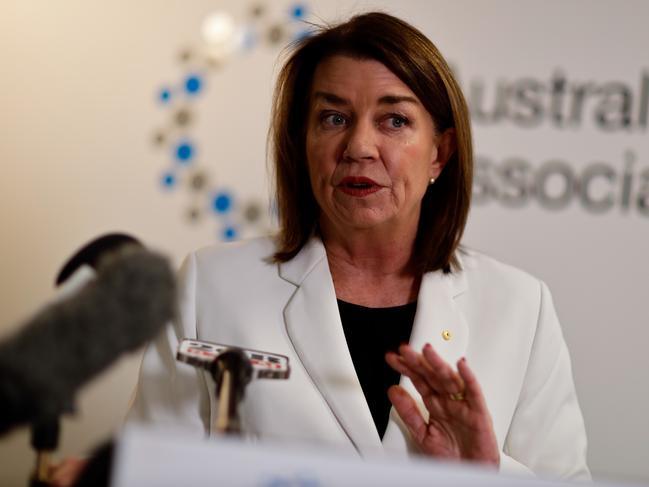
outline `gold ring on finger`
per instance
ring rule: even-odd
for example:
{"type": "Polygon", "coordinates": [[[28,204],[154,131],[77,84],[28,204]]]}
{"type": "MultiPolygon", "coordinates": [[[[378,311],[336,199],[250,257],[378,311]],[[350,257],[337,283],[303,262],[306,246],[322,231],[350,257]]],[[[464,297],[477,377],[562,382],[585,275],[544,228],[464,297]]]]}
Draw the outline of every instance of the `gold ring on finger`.
{"type": "Polygon", "coordinates": [[[449,396],[450,400],[455,401],[461,401],[465,399],[464,394],[463,392],[458,392],[456,393],[449,393],[449,396]]]}

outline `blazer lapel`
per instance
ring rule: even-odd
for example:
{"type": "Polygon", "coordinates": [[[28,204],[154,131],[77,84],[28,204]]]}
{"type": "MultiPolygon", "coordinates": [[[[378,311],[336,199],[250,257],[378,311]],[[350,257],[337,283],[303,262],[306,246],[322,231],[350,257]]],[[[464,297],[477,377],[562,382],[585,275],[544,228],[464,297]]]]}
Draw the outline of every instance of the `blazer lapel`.
{"type": "MultiPolygon", "coordinates": [[[[469,337],[469,329],[467,323],[456,302],[455,298],[464,292],[467,284],[464,273],[460,271],[453,274],[444,274],[440,271],[425,274],[422,278],[418,299],[417,309],[411,335],[410,344],[415,350],[420,351],[426,343],[430,343],[439,355],[448,363],[455,368],[457,361],[466,353],[469,337]]],[[[414,447],[409,441],[406,427],[393,409],[390,414],[390,419],[383,440],[383,444],[387,449],[407,451],[414,447]]],[[[427,419],[428,414],[419,394],[408,378],[401,376],[400,385],[406,389],[416,401],[422,414],[427,419]]]]}
{"type": "Polygon", "coordinates": [[[298,255],[290,261],[280,265],[280,276],[298,287],[283,311],[287,332],[301,362],[338,422],[356,449],[361,453],[369,453],[381,448],[381,443],[349,353],[340,318],[333,284],[324,247],[319,239],[312,239],[298,255]]]}
{"type": "Polygon", "coordinates": [[[423,276],[418,298],[417,310],[413,326],[410,343],[416,350],[421,350],[426,343],[430,343],[441,357],[453,366],[465,354],[468,343],[468,325],[456,302],[456,297],[466,290],[466,280],[464,275],[461,271],[456,274],[444,274],[440,272],[427,273],[423,276]]]}

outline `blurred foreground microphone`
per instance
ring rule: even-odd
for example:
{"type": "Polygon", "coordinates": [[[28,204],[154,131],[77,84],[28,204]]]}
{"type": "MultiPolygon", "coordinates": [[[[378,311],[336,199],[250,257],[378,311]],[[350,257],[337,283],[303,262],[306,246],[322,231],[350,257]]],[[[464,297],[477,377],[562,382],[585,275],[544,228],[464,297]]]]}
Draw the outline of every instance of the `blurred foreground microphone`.
{"type": "MultiPolygon", "coordinates": [[[[122,353],[135,350],[154,337],[164,324],[174,316],[175,304],[175,279],[167,260],[161,256],[134,245],[108,245],[111,251],[97,252],[99,248],[116,235],[110,235],[89,243],[70,260],[69,281],[79,281],[69,286],[57,301],[45,307],[23,326],[16,335],[0,343],[0,435],[15,426],[27,423],[47,423],[64,412],[70,411],[77,390],[118,358],[122,353]],[[74,278],[80,273],[86,276],[74,278]]],[[[117,235],[117,241],[132,243],[123,241],[124,236],[117,235]]]]}
{"type": "Polygon", "coordinates": [[[218,401],[218,406],[215,424],[215,429],[221,433],[237,435],[241,433],[241,424],[237,408],[244,397],[246,387],[253,378],[274,379],[288,379],[290,375],[289,358],[283,355],[259,351],[194,339],[184,338],[178,347],[176,359],[196,367],[205,369],[210,372],[215,382],[216,388],[215,394],[218,401]]]}

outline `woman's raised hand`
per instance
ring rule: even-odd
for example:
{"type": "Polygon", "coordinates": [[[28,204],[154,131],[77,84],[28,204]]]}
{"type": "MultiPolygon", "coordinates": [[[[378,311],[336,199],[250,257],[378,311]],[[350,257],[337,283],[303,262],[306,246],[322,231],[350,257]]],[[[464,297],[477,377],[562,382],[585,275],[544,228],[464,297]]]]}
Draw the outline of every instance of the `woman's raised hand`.
{"type": "Polygon", "coordinates": [[[393,406],[409,430],[413,438],[423,452],[438,458],[475,461],[499,467],[500,454],[490,414],[488,410],[479,384],[464,357],[457,362],[457,373],[436,353],[430,344],[426,344],[421,354],[408,345],[402,345],[399,349],[399,353],[389,352],[385,356],[389,365],[403,375],[409,377],[421,397],[429,414],[428,422],[422,415],[415,401],[406,390],[399,386],[393,386],[387,391],[393,406]]]}

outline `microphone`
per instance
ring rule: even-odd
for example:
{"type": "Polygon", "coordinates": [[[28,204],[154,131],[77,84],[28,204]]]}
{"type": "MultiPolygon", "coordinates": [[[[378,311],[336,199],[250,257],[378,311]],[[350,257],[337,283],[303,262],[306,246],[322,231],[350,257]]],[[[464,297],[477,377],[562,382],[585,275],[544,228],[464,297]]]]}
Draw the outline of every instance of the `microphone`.
{"type": "Polygon", "coordinates": [[[96,279],[85,278],[79,290],[69,291],[57,301],[43,308],[12,337],[0,343],[0,435],[15,426],[30,422],[36,423],[56,417],[62,412],[69,411],[76,391],[125,352],[135,350],[148,341],[175,315],[175,279],[167,260],[159,254],[129,245],[96,260],[96,279]]]}
{"type": "Polygon", "coordinates": [[[245,388],[249,383],[252,377],[252,364],[241,349],[231,348],[221,353],[213,362],[210,371],[216,384],[217,397],[219,401],[216,424],[218,431],[235,435],[241,431],[241,425],[238,413],[238,405],[244,396],[245,388]]]}
{"type": "Polygon", "coordinates": [[[199,340],[190,338],[184,338],[178,346],[176,358],[179,361],[184,362],[195,367],[204,369],[211,371],[214,362],[225,352],[233,349],[241,351],[250,363],[252,367],[252,378],[288,379],[290,375],[290,369],[289,360],[287,356],[251,349],[243,349],[240,347],[199,340]]]}
{"type": "Polygon", "coordinates": [[[176,358],[195,367],[209,370],[216,384],[216,397],[219,401],[217,415],[215,422],[216,430],[222,433],[236,434],[240,432],[241,425],[238,413],[238,405],[244,397],[246,387],[250,382],[252,378],[287,379],[290,375],[289,358],[283,355],[231,346],[193,339],[184,338],[178,348],[176,358]]]}
{"type": "Polygon", "coordinates": [[[110,233],[96,238],[85,245],[76,252],[69,259],[63,266],[56,278],[55,285],[58,287],[67,281],[73,280],[75,273],[84,266],[88,266],[96,271],[101,258],[126,246],[131,246],[145,249],[141,242],[131,235],[120,233],[110,233]]]}

